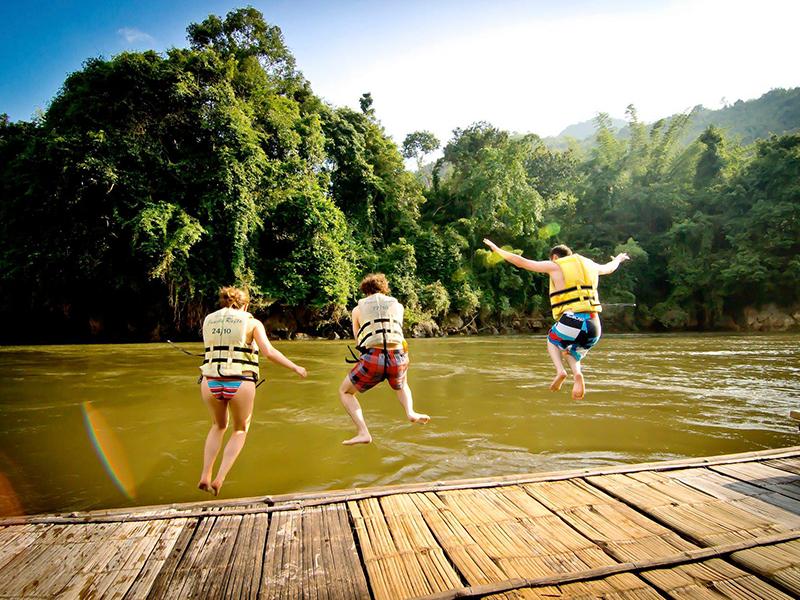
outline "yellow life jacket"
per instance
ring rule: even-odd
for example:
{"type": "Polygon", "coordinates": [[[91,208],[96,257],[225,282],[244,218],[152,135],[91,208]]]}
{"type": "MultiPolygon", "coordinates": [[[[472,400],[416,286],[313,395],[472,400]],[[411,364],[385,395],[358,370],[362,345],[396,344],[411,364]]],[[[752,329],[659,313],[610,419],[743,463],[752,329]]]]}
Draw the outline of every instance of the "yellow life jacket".
{"type": "Polygon", "coordinates": [[[550,281],[550,299],[553,318],[558,319],[565,311],[580,312],[601,312],[602,308],[597,291],[599,274],[592,261],[578,254],[573,254],[554,261],[560,266],[564,279],[564,288],[556,292],[552,279],[550,281]]]}
{"type": "Polygon", "coordinates": [[[200,368],[203,375],[209,377],[233,377],[242,376],[244,372],[253,372],[256,379],[259,373],[258,352],[247,344],[247,336],[252,315],[246,311],[230,308],[223,308],[207,316],[203,322],[204,359],[200,368]]]}
{"type": "Polygon", "coordinates": [[[356,336],[356,344],[358,348],[383,347],[388,344],[403,344],[405,340],[402,329],[404,308],[395,298],[377,293],[360,300],[358,304],[360,315],[361,326],[356,336]]]}

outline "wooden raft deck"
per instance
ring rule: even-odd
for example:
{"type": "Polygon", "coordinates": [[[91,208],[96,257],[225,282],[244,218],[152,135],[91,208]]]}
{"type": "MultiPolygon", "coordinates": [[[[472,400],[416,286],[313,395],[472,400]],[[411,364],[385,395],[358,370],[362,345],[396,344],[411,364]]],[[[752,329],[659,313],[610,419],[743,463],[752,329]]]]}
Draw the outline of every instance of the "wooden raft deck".
{"type": "Polygon", "coordinates": [[[376,599],[481,597],[500,598],[800,598],[800,447],[735,455],[523,476],[224,501],[63,515],[45,515],[0,520],[0,598],[251,598],[376,599]]]}

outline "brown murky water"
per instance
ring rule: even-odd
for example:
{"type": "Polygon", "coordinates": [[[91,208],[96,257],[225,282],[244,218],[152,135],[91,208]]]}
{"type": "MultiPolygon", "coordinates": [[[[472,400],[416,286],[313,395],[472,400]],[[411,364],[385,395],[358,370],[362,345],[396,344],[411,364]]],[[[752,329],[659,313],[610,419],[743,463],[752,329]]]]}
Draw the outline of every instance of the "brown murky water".
{"type": "MultiPolygon", "coordinates": [[[[272,364],[261,366],[268,382],[259,387],[252,427],[245,447],[222,492],[222,498],[521,473],[738,452],[800,444],[797,428],[788,418],[789,409],[800,409],[800,335],[606,335],[584,363],[589,392],[583,401],[570,400],[569,382],[557,395],[546,389],[552,377],[543,335],[412,340],[410,380],[417,409],[433,415],[428,426],[406,424],[400,406],[386,384],[360,398],[375,441],[370,446],[344,447],[339,443],[354,431],[337,398],[337,387],[347,371],[345,342],[279,342],[275,345],[310,372],[306,381],[272,364]]],[[[195,489],[200,469],[203,443],[210,423],[196,384],[196,361],[163,344],[144,345],[0,347],[0,419],[0,508],[4,512],[36,513],[201,500],[210,498],[195,489]]],[[[185,344],[185,349],[200,352],[200,344],[185,344]]]]}

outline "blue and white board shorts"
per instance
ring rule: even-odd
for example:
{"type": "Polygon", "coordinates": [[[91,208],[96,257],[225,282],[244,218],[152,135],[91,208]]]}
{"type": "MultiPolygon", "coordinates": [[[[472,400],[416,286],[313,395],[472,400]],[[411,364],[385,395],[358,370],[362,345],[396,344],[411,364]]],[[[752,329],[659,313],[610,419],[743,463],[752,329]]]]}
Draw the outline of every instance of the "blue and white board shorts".
{"type": "Polygon", "coordinates": [[[566,351],[578,361],[582,359],[588,351],[592,347],[599,341],[601,334],[601,325],[597,313],[591,312],[575,313],[568,311],[561,315],[559,319],[551,328],[548,335],[548,342],[566,351]]]}

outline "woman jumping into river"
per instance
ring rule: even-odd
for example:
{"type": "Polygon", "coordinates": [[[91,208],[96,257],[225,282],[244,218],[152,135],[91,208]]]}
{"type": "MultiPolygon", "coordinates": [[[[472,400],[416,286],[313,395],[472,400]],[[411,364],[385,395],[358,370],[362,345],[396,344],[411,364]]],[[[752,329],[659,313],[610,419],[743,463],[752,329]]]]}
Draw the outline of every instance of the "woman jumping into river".
{"type": "Polygon", "coordinates": [[[263,324],[248,313],[249,295],[247,291],[233,287],[223,287],[219,293],[220,309],[206,316],[203,324],[204,360],[200,368],[202,373],[201,396],[212,416],[212,425],[206,439],[204,450],[204,461],[198,488],[217,496],[226,476],[244,445],[253,410],[257,379],[259,374],[258,352],[273,362],[292,370],[302,378],[306,377],[308,371],[287,358],[269,342],[263,324]],[[225,448],[216,478],[212,479],[212,469],[221,446],[229,420],[229,411],[233,424],[233,432],[225,448]]]}

